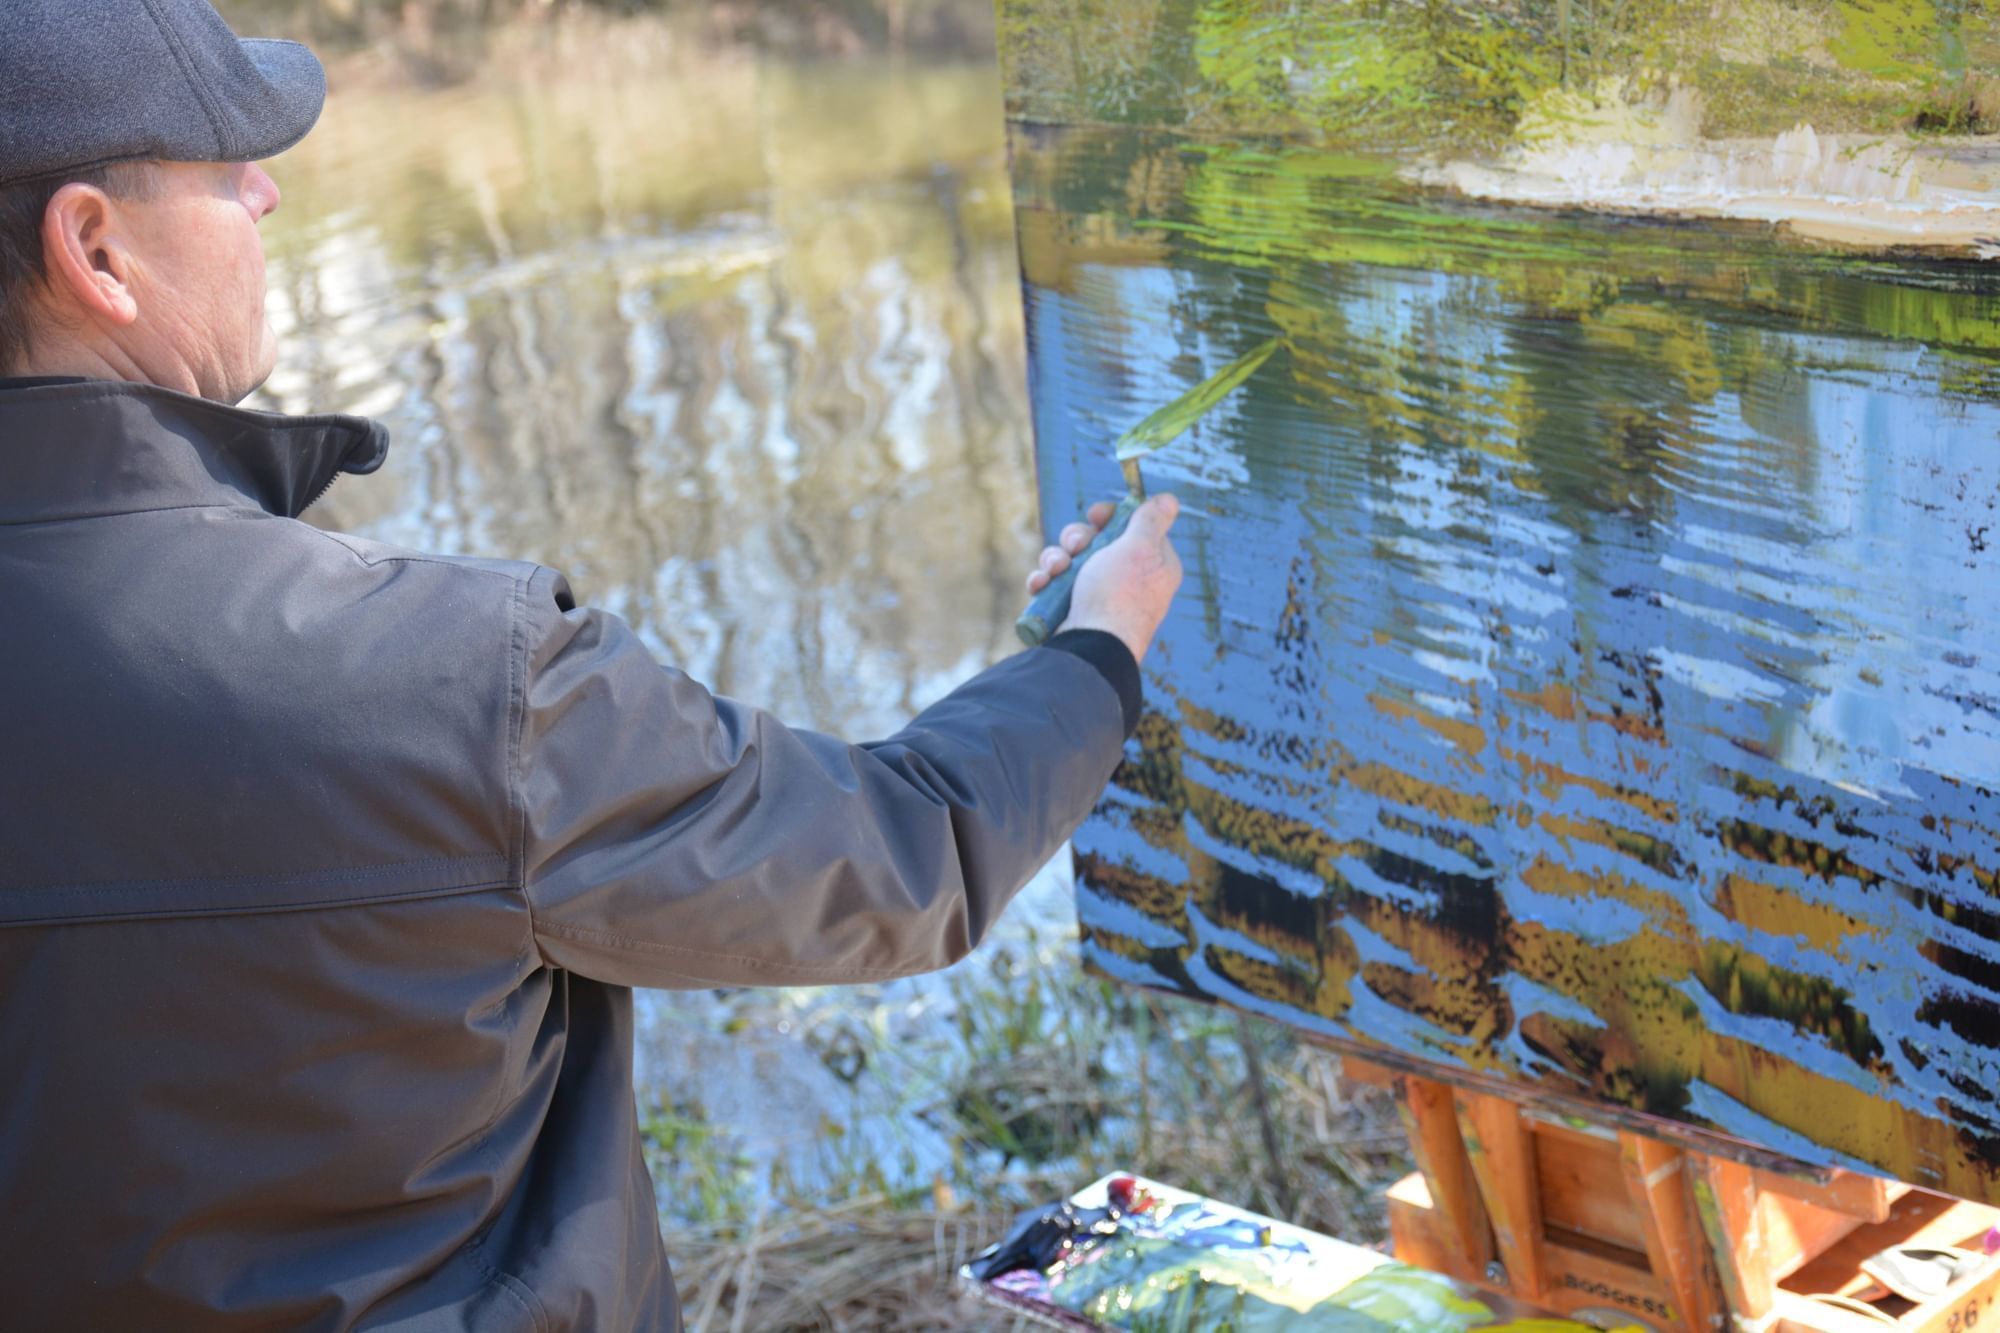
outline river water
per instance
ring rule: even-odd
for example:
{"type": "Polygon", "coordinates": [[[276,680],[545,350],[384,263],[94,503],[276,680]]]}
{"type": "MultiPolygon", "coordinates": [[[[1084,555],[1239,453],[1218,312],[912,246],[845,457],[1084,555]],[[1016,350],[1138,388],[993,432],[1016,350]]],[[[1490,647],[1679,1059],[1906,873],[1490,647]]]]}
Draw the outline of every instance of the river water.
{"type": "MultiPolygon", "coordinates": [[[[312,521],[421,549],[537,560],[567,571],[580,597],[626,616],[656,653],[721,692],[770,707],[787,721],[861,740],[880,735],[1006,651],[1036,537],[1020,304],[997,73],[988,61],[792,63],[747,50],[688,45],[662,23],[579,19],[488,34],[463,78],[435,87],[375,58],[333,62],[333,93],[315,134],[272,166],[285,200],[266,228],[281,366],[252,404],[277,410],[365,412],[387,423],[394,443],[383,472],[338,483],[312,521]]],[[[846,991],[642,996],[643,1113],[660,1127],[655,1172],[669,1216],[714,1218],[774,1191],[924,1185],[953,1160],[950,1073],[966,1052],[947,1017],[999,969],[1071,967],[1074,942],[1064,869],[1051,868],[1001,928],[1005,943],[948,977],[846,991]]]]}
{"type": "Polygon", "coordinates": [[[791,722],[857,735],[884,731],[1003,649],[1034,533],[1019,311],[995,80],[988,68],[790,67],[744,54],[683,58],[670,43],[646,52],[644,24],[551,37],[489,61],[472,82],[443,89],[337,86],[320,129],[275,168],[287,198],[270,226],[271,304],[286,356],[259,400],[285,410],[356,410],[385,420],[395,441],[384,473],[335,488],[317,521],[426,549],[531,558],[567,571],[580,596],[625,615],[657,651],[722,692],[770,705],[791,722]]]}

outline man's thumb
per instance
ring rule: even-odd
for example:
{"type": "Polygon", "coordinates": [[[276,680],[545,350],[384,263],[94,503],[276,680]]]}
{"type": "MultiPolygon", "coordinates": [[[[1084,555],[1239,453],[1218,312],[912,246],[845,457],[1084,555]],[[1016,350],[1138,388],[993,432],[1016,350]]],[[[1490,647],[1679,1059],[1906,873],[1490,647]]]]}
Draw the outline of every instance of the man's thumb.
{"type": "Polygon", "coordinates": [[[1179,505],[1178,498],[1170,493],[1162,493],[1150,497],[1134,511],[1127,530],[1144,541],[1163,540],[1178,515],[1179,505]]]}

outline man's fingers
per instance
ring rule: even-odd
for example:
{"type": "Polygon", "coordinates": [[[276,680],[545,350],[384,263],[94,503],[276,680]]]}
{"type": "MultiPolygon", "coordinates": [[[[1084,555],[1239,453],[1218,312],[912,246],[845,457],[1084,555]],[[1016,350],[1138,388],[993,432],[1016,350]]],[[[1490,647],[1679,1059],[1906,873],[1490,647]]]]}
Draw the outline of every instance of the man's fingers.
{"type": "Polygon", "coordinates": [[[1144,658],[1182,581],[1183,567],[1168,534],[1180,510],[1177,498],[1161,493],[1136,508],[1122,538],[1107,545],[1102,555],[1086,564],[1078,578],[1070,614],[1065,623],[1071,627],[1102,629],[1119,636],[1137,660],[1144,658]]]}
{"type": "Polygon", "coordinates": [[[1180,512],[1178,499],[1170,493],[1161,493],[1148,498],[1134,513],[1126,531],[1138,533],[1144,540],[1163,540],[1180,512]]]}
{"type": "Polygon", "coordinates": [[[1038,592],[1064,571],[1072,561],[1069,554],[1056,547],[1048,547],[1043,551],[1036,568],[1029,573],[1026,581],[1029,594],[1038,592]]]}
{"type": "MultiPolygon", "coordinates": [[[[1025,586],[1030,596],[1037,594],[1071,565],[1073,557],[1083,551],[1111,519],[1117,507],[1114,501],[1100,501],[1091,505],[1086,513],[1086,522],[1070,523],[1060,532],[1056,544],[1044,548],[1033,571],[1026,577],[1025,586]]],[[[1157,536],[1172,522],[1171,512],[1162,522],[1158,517],[1156,501],[1149,501],[1135,513],[1134,523],[1154,510],[1153,522],[1158,524],[1157,536]]]]}

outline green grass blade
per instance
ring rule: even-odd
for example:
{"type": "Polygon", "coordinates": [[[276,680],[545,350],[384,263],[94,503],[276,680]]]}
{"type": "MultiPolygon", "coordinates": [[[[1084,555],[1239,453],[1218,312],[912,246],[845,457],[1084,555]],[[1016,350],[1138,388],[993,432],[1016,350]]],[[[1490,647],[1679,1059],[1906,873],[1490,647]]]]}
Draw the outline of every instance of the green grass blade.
{"type": "Polygon", "coordinates": [[[1121,462],[1144,455],[1177,438],[1255,372],[1278,347],[1281,339],[1272,338],[1152,413],[1116,440],[1116,457],[1121,462]]]}

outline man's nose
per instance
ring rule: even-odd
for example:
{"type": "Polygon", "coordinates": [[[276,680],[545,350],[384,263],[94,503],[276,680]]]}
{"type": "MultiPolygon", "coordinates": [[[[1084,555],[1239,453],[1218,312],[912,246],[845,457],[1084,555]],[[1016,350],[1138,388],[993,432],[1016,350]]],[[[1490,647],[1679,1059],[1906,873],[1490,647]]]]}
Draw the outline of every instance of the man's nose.
{"type": "Polygon", "coordinates": [[[274,178],[258,164],[248,164],[248,192],[251,198],[253,215],[258,222],[276,210],[281,200],[281,192],[274,178]]]}

